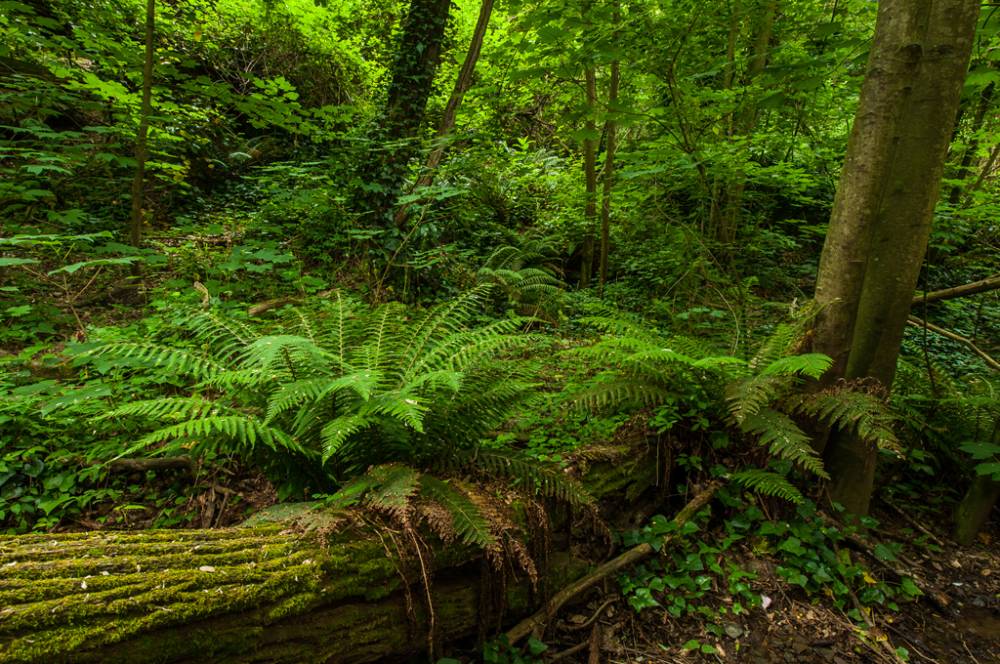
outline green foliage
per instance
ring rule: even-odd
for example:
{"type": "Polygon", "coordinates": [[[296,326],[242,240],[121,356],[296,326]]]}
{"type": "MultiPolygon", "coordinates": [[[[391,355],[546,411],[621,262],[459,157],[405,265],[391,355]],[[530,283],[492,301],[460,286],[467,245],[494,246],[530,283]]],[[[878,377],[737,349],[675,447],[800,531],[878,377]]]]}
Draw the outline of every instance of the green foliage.
{"type": "MultiPolygon", "coordinates": [[[[921,592],[909,577],[893,584],[880,579],[862,563],[853,559],[847,549],[840,546],[855,529],[828,524],[817,515],[815,505],[800,498],[794,516],[788,521],[768,520],[757,506],[747,504],[724,490],[722,499],[737,509],[722,525],[723,532],[699,533],[699,526],[691,523],[659,559],[639,566],[619,578],[622,590],[637,613],[652,607],[661,607],[675,619],[690,615],[703,620],[707,633],[723,638],[723,623],[762,604],[762,593],[753,585],[757,575],[726,560],[740,553],[775,557],[777,574],[790,586],[797,587],[808,597],[826,597],[860,624],[863,619],[850,598],[853,592],[864,607],[881,606],[897,611],[900,602],[914,600],[921,592]],[[726,598],[718,602],[720,591],[726,598]]],[[[624,542],[628,545],[644,542],[656,544],[669,529],[669,520],[657,514],[646,527],[626,535],[624,542]]],[[[772,483],[776,480],[759,470],[742,474],[751,482],[772,483]]],[[[895,558],[894,546],[878,544],[873,555],[889,560],[895,558]]]]}
{"type": "Polygon", "coordinates": [[[171,423],[138,441],[136,450],[163,443],[162,452],[192,446],[194,450],[221,449],[251,453],[259,443],[278,456],[289,454],[312,471],[332,477],[350,476],[377,462],[402,461],[423,465],[433,458],[448,459],[461,450],[469,449],[508,418],[533,390],[520,369],[498,355],[525,342],[512,334],[523,322],[513,318],[478,327],[468,326],[486,292],[480,288],[447,303],[410,316],[396,304],[370,310],[339,293],[310,313],[293,308],[283,317],[283,334],[267,334],[243,323],[206,312],[196,312],[184,321],[195,348],[154,343],[116,342],[87,350],[86,357],[111,359],[124,366],[193,378],[190,397],[140,400],[115,408],[107,416],[171,423]]]}
{"type": "Polygon", "coordinates": [[[472,474],[485,482],[502,481],[509,489],[588,507],[592,499],[561,471],[509,450],[480,445],[531,401],[537,384],[528,380],[527,367],[505,357],[532,337],[514,334],[527,320],[512,318],[481,325],[472,324],[489,296],[489,287],[481,287],[425,311],[408,310],[397,303],[370,308],[338,292],[308,311],[290,306],[282,316],[278,334],[208,310],[194,312],[180,321],[189,335],[188,348],[160,343],[111,342],[84,351],[83,359],[125,368],[137,375],[184,376],[183,395],[134,400],[111,409],[99,419],[160,425],[121,453],[126,456],[140,452],[234,455],[262,466],[286,493],[339,490],[329,499],[340,506],[359,502],[410,528],[423,518],[443,539],[457,539],[495,553],[499,537],[508,538],[507,520],[493,517],[507,510],[459,478],[472,474]],[[448,517],[417,510],[419,500],[443,506],[448,517]],[[425,471],[452,477],[444,481],[425,471]]]}

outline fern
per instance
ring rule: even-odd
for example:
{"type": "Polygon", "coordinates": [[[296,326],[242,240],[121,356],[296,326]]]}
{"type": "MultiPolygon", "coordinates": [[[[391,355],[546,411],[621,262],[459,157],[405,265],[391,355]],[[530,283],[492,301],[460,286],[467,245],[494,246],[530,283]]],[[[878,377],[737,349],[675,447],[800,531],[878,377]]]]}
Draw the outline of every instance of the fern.
{"type": "Polygon", "coordinates": [[[901,446],[893,430],[892,425],[895,419],[884,400],[870,393],[860,389],[835,388],[792,400],[792,408],[796,411],[811,417],[830,427],[836,427],[852,432],[869,444],[885,449],[899,451],[901,446]]]}
{"type": "Polygon", "coordinates": [[[766,446],[775,458],[791,461],[803,468],[823,478],[829,477],[823,468],[822,462],[812,447],[810,438],[785,414],[769,408],[765,408],[745,418],[740,425],[741,430],[756,437],[761,445],[766,446]]]}
{"type": "Polygon", "coordinates": [[[731,474],[730,480],[747,489],[764,495],[777,497],[796,504],[802,503],[804,498],[799,490],[784,476],[774,472],[757,469],[749,469],[731,474]]]}
{"type": "Polygon", "coordinates": [[[456,534],[462,542],[487,550],[494,544],[495,538],[482,511],[468,496],[451,482],[441,480],[429,475],[423,475],[420,479],[421,495],[443,506],[451,518],[451,524],[456,534]]]}

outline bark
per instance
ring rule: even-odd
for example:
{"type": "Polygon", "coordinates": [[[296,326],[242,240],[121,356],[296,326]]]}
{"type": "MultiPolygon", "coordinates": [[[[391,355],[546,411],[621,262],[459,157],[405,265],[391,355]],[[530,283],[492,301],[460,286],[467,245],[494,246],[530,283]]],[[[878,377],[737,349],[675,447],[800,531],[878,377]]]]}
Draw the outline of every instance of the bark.
{"type": "Polygon", "coordinates": [[[967,546],[973,543],[976,536],[986,523],[1000,496],[1000,482],[996,482],[987,476],[977,476],[956,511],[955,518],[956,523],[954,536],[956,541],[967,546]]]}
{"type": "Polygon", "coordinates": [[[948,299],[958,298],[974,294],[1000,289],[1000,274],[997,274],[971,283],[930,292],[915,296],[912,301],[912,306],[925,303],[948,299]]]}
{"type": "Polygon", "coordinates": [[[592,64],[588,64],[585,73],[586,102],[588,117],[585,124],[587,135],[583,142],[584,173],[586,193],[584,215],[584,231],[582,247],[582,257],[580,283],[580,288],[588,288],[591,282],[594,260],[595,231],[597,210],[597,193],[596,154],[598,141],[595,136],[597,132],[593,114],[596,106],[596,73],[592,64]]]}
{"type": "MultiPolygon", "coordinates": [[[[38,663],[227,662],[333,662],[340,663],[396,661],[426,651],[432,617],[427,607],[421,560],[411,552],[403,557],[397,545],[399,535],[345,512],[329,511],[309,504],[275,505],[240,528],[0,536],[0,662],[38,663]]],[[[424,534],[429,550],[422,556],[430,574],[435,642],[439,643],[475,634],[493,618],[482,613],[496,601],[484,581],[481,551],[456,542],[444,543],[424,534]]],[[[614,461],[591,464],[583,479],[597,500],[638,494],[656,480],[650,459],[638,454],[635,465],[614,461]]],[[[587,562],[553,549],[543,572],[542,586],[561,587],[586,574],[587,562]]],[[[511,615],[523,615],[538,606],[539,598],[525,578],[506,583],[506,608],[511,615]]]]}
{"type": "Polygon", "coordinates": [[[390,213],[396,202],[409,162],[416,155],[413,140],[422,126],[426,107],[440,59],[441,48],[449,16],[451,0],[411,0],[398,45],[385,109],[379,122],[369,134],[370,147],[361,168],[360,175],[367,185],[366,191],[358,195],[355,205],[359,212],[367,213],[376,225],[394,221],[390,213]]]}
{"type": "MultiPolygon", "coordinates": [[[[979,6],[975,0],[885,0],[880,3],[874,41],[820,263],[815,297],[821,309],[815,328],[814,350],[833,357],[833,367],[823,379],[828,384],[838,379],[873,379],[889,389],[894,377],[896,361],[930,231],[933,210],[938,197],[944,160],[970,55],[979,6]]],[[[827,468],[833,477],[830,496],[854,514],[867,513],[873,486],[876,452],[853,436],[834,431],[826,450],[827,468]]]]}
{"type": "Polygon", "coordinates": [[[136,168],[131,188],[130,242],[135,247],[141,246],[145,197],[145,164],[148,157],[147,135],[151,110],[151,93],[153,70],[155,26],[155,0],[147,0],[145,34],[145,47],[142,86],[142,96],[135,150],[136,168]]]}
{"type": "MultiPolygon", "coordinates": [[[[600,292],[603,297],[604,286],[607,280],[610,247],[611,197],[614,184],[615,166],[615,158],[617,147],[617,123],[613,115],[610,115],[605,124],[606,144],[605,161],[602,178],[601,232],[600,237],[599,272],[599,280],[600,292]]],[[[608,97],[609,114],[616,112],[620,82],[620,63],[617,59],[610,63],[610,75],[608,97]]],[[[616,4],[613,19],[617,26],[620,19],[619,8],[616,4]]]]}
{"type": "MultiPolygon", "coordinates": [[[[306,534],[275,525],[207,531],[160,531],[16,536],[0,539],[0,662],[104,662],[376,662],[417,652],[425,647],[430,616],[418,585],[422,574],[412,561],[400,561],[371,530],[336,534],[328,542],[320,522],[321,530],[306,534]],[[403,576],[415,585],[407,596],[403,576]],[[407,616],[410,601],[415,615],[407,616]]],[[[438,552],[433,608],[438,637],[447,640],[474,633],[478,624],[480,572],[476,552],[460,546],[438,552]]],[[[531,595],[527,581],[511,584],[506,600],[513,611],[530,608],[531,595]]],[[[586,569],[580,561],[558,556],[551,581],[567,580],[586,569]]]]}
{"type": "MultiPolygon", "coordinates": [[[[424,165],[424,170],[413,189],[417,189],[430,186],[433,181],[435,172],[443,157],[445,151],[447,138],[454,128],[458,110],[466,93],[471,86],[474,72],[480,54],[495,0],[482,0],[480,11],[466,57],[444,111],[435,139],[435,146],[430,153],[424,165]]],[[[396,214],[395,220],[397,227],[405,224],[408,206],[403,206],[396,214]]]]}

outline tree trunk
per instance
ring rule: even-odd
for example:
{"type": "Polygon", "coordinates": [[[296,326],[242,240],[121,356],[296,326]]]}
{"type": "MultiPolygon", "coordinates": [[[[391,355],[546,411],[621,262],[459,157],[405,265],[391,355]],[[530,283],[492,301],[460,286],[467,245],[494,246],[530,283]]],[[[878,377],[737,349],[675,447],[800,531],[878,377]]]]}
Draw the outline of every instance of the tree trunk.
{"type": "MultiPolygon", "coordinates": [[[[601,231],[600,238],[599,271],[599,285],[601,297],[604,293],[604,287],[607,280],[610,245],[611,207],[611,196],[614,183],[615,163],[615,156],[617,148],[617,122],[613,114],[617,112],[616,108],[620,83],[620,62],[616,59],[611,62],[608,98],[608,110],[609,116],[605,124],[606,142],[605,162],[602,177],[601,231]]],[[[620,12],[619,7],[616,3],[613,18],[616,26],[620,20],[620,12]]]]}
{"type": "Polygon", "coordinates": [[[993,509],[1000,497],[1000,483],[987,476],[977,476],[956,511],[955,518],[955,540],[961,544],[967,546],[972,544],[976,536],[986,523],[993,509]]]}
{"type": "Polygon", "coordinates": [[[130,243],[135,247],[140,247],[142,239],[145,183],[145,164],[148,157],[148,149],[147,140],[149,120],[151,113],[151,93],[153,70],[155,27],[155,0],[147,0],[145,34],[145,47],[142,86],[142,96],[135,149],[136,168],[131,188],[130,243]]]}
{"type": "Polygon", "coordinates": [[[356,211],[366,213],[376,226],[394,220],[391,215],[410,160],[416,155],[413,140],[422,125],[428,100],[439,61],[446,27],[449,19],[451,0],[411,0],[398,45],[385,109],[379,122],[369,134],[370,145],[359,174],[367,188],[355,198],[356,211]]]}
{"type": "MultiPolygon", "coordinates": [[[[933,210],[938,197],[944,160],[971,51],[979,5],[976,0],[884,0],[879,5],[875,37],[820,262],[815,298],[821,307],[815,329],[814,350],[831,356],[834,362],[823,383],[867,378],[888,389],[893,381],[898,353],[930,232],[933,210]]],[[[877,451],[844,432],[833,432],[826,447],[827,470],[833,475],[830,496],[854,514],[866,514],[872,492],[877,451]]]]}
{"type": "Polygon", "coordinates": [[[597,207],[596,153],[598,141],[596,137],[597,131],[594,116],[596,101],[596,73],[593,65],[588,63],[585,73],[586,102],[588,117],[585,124],[586,136],[583,141],[584,170],[586,195],[584,214],[584,227],[580,283],[580,288],[588,288],[591,282],[594,262],[595,234],[597,207]]]}
{"type": "MultiPolygon", "coordinates": [[[[473,74],[480,54],[495,0],[482,0],[478,18],[465,59],[446,107],[435,138],[435,144],[425,163],[423,172],[415,184],[414,189],[430,186],[433,181],[435,171],[442,159],[445,151],[447,138],[454,128],[458,110],[466,93],[471,86],[473,74]]],[[[403,206],[397,211],[395,219],[396,225],[401,227],[405,224],[408,206],[403,206]]]]}

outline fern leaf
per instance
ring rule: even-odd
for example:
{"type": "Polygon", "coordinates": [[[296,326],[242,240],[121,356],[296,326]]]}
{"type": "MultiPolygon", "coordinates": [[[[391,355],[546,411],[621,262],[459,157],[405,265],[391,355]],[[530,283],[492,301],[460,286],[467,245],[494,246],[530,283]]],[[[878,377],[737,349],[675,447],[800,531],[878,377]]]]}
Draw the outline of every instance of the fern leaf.
{"type": "Polygon", "coordinates": [[[495,538],[491,532],[488,524],[481,511],[465,493],[449,482],[443,481],[426,474],[420,477],[421,495],[442,505],[451,516],[455,530],[462,542],[485,549],[495,544],[495,538]]]}
{"type": "Polygon", "coordinates": [[[787,460],[823,478],[829,477],[823,467],[822,462],[811,445],[810,439],[787,415],[769,408],[765,408],[744,417],[739,426],[746,433],[756,436],[761,444],[768,447],[772,455],[778,458],[787,460]]]}
{"type": "Polygon", "coordinates": [[[758,469],[749,469],[732,474],[730,479],[734,482],[745,488],[763,495],[778,497],[796,504],[802,503],[804,499],[800,491],[784,476],[776,473],[758,469]]]}

